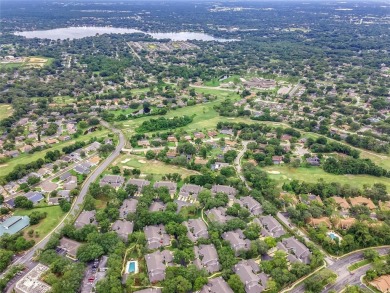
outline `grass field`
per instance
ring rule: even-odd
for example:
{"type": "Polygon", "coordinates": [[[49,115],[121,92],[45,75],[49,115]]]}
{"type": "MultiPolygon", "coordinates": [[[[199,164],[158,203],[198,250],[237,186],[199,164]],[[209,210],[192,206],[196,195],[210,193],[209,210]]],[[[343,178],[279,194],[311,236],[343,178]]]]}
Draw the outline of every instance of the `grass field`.
{"type": "MultiPolygon", "coordinates": [[[[206,89],[196,88],[196,91],[205,94],[209,94],[217,96],[217,100],[204,104],[200,104],[192,106],[181,108],[174,110],[168,112],[164,117],[171,118],[176,116],[191,115],[195,114],[195,116],[192,123],[180,129],[191,131],[215,128],[217,123],[220,121],[226,121],[230,118],[224,117],[220,117],[217,111],[214,110],[214,106],[220,104],[223,99],[230,98],[233,100],[239,99],[239,96],[235,93],[230,91],[226,91],[217,89],[206,89]]],[[[129,137],[135,133],[135,129],[145,121],[159,117],[157,116],[150,116],[148,117],[144,117],[137,119],[118,122],[117,121],[116,125],[123,130],[128,137],[129,137]]],[[[249,122],[251,120],[247,119],[245,120],[249,122]]]]}
{"type": "Polygon", "coordinates": [[[343,184],[347,184],[361,188],[365,185],[372,185],[375,183],[384,183],[390,191],[390,179],[383,177],[377,177],[365,175],[336,175],[327,173],[320,168],[316,167],[306,168],[293,168],[286,166],[270,166],[262,169],[268,171],[276,171],[281,173],[279,174],[269,174],[271,178],[276,180],[281,184],[286,181],[295,180],[305,181],[315,183],[321,178],[328,182],[337,182],[343,184]]]}
{"type": "Polygon", "coordinates": [[[9,104],[0,104],[0,120],[2,120],[12,115],[13,111],[12,106],[9,104]]]}
{"type": "Polygon", "coordinates": [[[5,68],[15,68],[24,66],[37,67],[42,67],[46,65],[50,65],[54,60],[54,58],[49,58],[37,56],[30,56],[32,57],[28,57],[24,58],[23,62],[17,62],[11,63],[13,62],[7,63],[0,63],[0,67],[5,68]]]}
{"type": "Polygon", "coordinates": [[[118,165],[122,169],[127,167],[140,169],[142,174],[147,174],[154,175],[155,179],[161,179],[162,175],[170,173],[177,173],[181,174],[183,178],[194,174],[198,174],[198,172],[172,165],[166,164],[162,162],[155,160],[148,161],[144,157],[140,156],[123,154],[116,159],[113,165],[118,165]]]}
{"type": "Polygon", "coordinates": [[[0,165],[0,177],[6,175],[13,170],[16,165],[21,164],[26,164],[36,160],[40,158],[44,158],[45,154],[49,151],[60,150],[65,146],[75,143],[77,141],[87,141],[93,137],[105,137],[110,132],[106,129],[94,132],[79,137],[79,138],[64,142],[61,142],[48,149],[30,154],[21,154],[17,157],[8,161],[4,164],[0,165]]]}
{"type": "Polygon", "coordinates": [[[41,208],[35,208],[31,210],[21,210],[17,209],[14,214],[18,216],[26,215],[30,215],[33,211],[46,212],[48,217],[40,221],[37,225],[33,225],[28,227],[24,230],[24,235],[26,239],[34,239],[37,242],[43,238],[51,231],[55,228],[64,216],[65,214],[59,206],[49,206],[41,208]],[[28,236],[27,232],[32,229],[39,234],[39,237],[35,237],[35,235],[31,238],[28,236]]]}

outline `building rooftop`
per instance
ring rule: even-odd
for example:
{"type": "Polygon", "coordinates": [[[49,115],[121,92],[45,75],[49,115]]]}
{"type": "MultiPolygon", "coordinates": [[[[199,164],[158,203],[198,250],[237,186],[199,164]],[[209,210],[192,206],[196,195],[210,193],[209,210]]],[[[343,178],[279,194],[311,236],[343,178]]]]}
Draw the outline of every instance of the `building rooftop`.
{"type": "Polygon", "coordinates": [[[197,267],[199,269],[206,269],[209,273],[213,273],[219,271],[221,267],[219,262],[218,259],[218,255],[216,250],[213,244],[208,244],[210,245],[202,245],[196,246],[194,247],[195,255],[195,259],[194,263],[197,267]]]}
{"type": "Polygon", "coordinates": [[[16,292],[21,293],[43,293],[48,292],[52,289],[50,288],[52,287],[40,280],[42,274],[49,270],[50,269],[46,266],[41,264],[39,264],[32,269],[16,283],[15,288],[16,292]]]}
{"type": "Polygon", "coordinates": [[[206,224],[200,219],[189,219],[189,220],[183,223],[187,228],[188,230],[187,236],[192,242],[196,242],[199,238],[209,239],[209,236],[206,224]]]}
{"type": "Polygon", "coordinates": [[[153,253],[149,254],[148,253],[145,257],[147,268],[149,279],[151,283],[153,283],[164,280],[165,278],[165,271],[167,266],[171,264],[173,259],[173,255],[171,251],[165,250],[163,251],[157,251],[153,253]]]}
{"type": "Polygon", "coordinates": [[[134,185],[138,187],[138,191],[139,193],[143,191],[141,190],[146,186],[150,185],[150,181],[142,179],[130,179],[127,181],[127,185],[130,185],[128,184],[134,185]]]}
{"type": "Polygon", "coordinates": [[[138,200],[134,199],[125,199],[122,204],[119,210],[119,217],[125,219],[129,213],[135,213],[137,208],[138,200]]]}
{"type": "Polygon", "coordinates": [[[261,233],[264,237],[271,236],[275,238],[281,237],[282,236],[286,233],[283,227],[273,216],[269,215],[265,216],[263,216],[259,218],[255,218],[254,221],[256,223],[263,227],[261,233]]]}
{"type": "Polygon", "coordinates": [[[117,233],[119,237],[126,241],[127,241],[128,237],[133,231],[134,223],[129,221],[123,220],[118,220],[114,222],[111,229],[117,233]]]}
{"type": "Polygon", "coordinates": [[[209,279],[207,284],[204,286],[200,292],[201,293],[234,293],[227,283],[222,277],[216,277],[218,278],[209,279]]]}
{"type": "Polygon", "coordinates": [[[177,183],[168,181],[158,181],[160,182],[155,182],[154,187],[155,188],[163,187],[167,187],[170,193],[176,193],[177,185],[177,183]]]}
{"type": "Polygon", "coordinates": [[[160,224],[161,225],[152,226],[148,226],[144,227],[144,231],[148,246],[148,249],[156,249],[160,247],[167,246],[170,244],[170,236],[166,233],[164,225],[160,224]]]}
{"type": "Polygon", "coordinates": [[[74,240],[64,237],[63,236],[60,240],[60,243],[58,247],[66,251],[67,255],[71,258],[76,259],[77,251],[80,246],[82,244],[74,240]]]}
{"type": "Polygon", "coordinates": [[[371,199],[360,196],[357,197],[351,198],[349,198],[349,199],[352,206],[362,205],[366,206],[371,210],[376,209],[376,207],[374,203],[373,203],[371,199]]]}
{"type": "Polygon", "coordinates": [[[94,210],[92,211],[82,211],[74,224],[76,228],[81,228],[88,224],[97,225],[96,218],[95,220],[96,211],[94,210]]]}
{"type": "Polygon", "coordinates": [[[7,234],[13,235],[20,231],[29,225],[30,221],[29,217],[27,216],[13,216],[0,223],[0,236],[7,234]]]}

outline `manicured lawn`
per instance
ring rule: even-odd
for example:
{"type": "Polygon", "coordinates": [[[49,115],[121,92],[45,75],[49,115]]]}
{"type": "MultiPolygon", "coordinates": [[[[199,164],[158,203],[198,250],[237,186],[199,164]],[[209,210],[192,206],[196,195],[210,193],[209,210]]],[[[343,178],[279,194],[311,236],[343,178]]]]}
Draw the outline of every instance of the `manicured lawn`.
{"type": "MultiPolygon", "coordinates": [[[[218,96],[217,100],[204,104],[198,104],[193,106],[185,107],[170,111],[163,117],[170,118],[177,116],[190,115],[196,114],[192,123],[186,126],[181,128],[187,131],[191,131],[215,128],[217,123],[220,121],[226,121],[233,118],[224,117],[220,117],[218,112],[214,108],[214,106],[220,104],[223,99],[230,98],[233,100],[239,99],[239,97],[236,93],[222,90],[214,89],[204,89],[196,88],[195,91],[205,94],[209,94],[218,96]]],[[[152,116],[131,120],[117,122],[116,125],[122,129],[128,137],[132,136],[135,132],[135,129],[145,121],[152,119],[155,119],[159,116],[152,116]]],[[[247,119],[248,123],[251,120],[247,119]]]]}
{"type": "Polygon", "coordinates": [[[337,182],[343,184],[347,184],[361,188],[365,185],[372,185],[375,183],[382,183],[386,185],[389,190],[390,188],[390,179],[383,177],[377,177],[365,175],[336,175],[327,173],[320,168],[316,167],[306,168],[293,168],[286,166],[270,166],[262,169],[268,171],[273,171],[280,172],[280,174],[269,174],[271,178],[277,180],[281,184],[286,181],[295,180],[305,181],[315,183],[321,178],[328,182],[337,182]]]}
{"type": "Polygon", "coordinates": [[[65,214],[59,206],[49,206],[41,208],[35,208],[31,210],[23,210],[17,209],[13,215],[30,215],[34,211],[45,212],[47,213],[47,217],[39,222],[37,225],[33,225],[28,227],[24,230],[24,235],[26,239],[33,239],[37,242],[43,238],[51,231],[55,228],[64,216],[65,214]],[[34,234],[33,238],[30,238],[27,233],[27,232],[32,229],[34,230],[34,234]],[[39,237],[35,238],[35,231],[39,233],[39,237]]]}
{"type": "Polygon", "coordinates": [[[182,175],[182,177],[186,177],[194,174],[198,174],[198,172],[172,165],[166,164],[162,162],[155,160],[148,161],[145,157],[133,155],[125,155],[125,154],[118,157],[114,163],[114,165],[118,165],[122,168],[127,167],[140,169],[142,174],[148,174],[155,175],[160,178],[163,175],[170,173],[178,173],[182,175]]]}
{"type": "Polygon", "coordinates": [[[13,112],[12,106],[9,104],[0,104],[0,120],[4,119],[10,116],[13,112]]]}
{"type": "Polygon", "coordinates": [[[216,87],[220,85],[220,83],[218,79],[216,78],[213,79],[204,83],[205,86],[209,86],[216,87]]]}
{"type": "Polygon", "coordinates": [[[360,261],[355,263],[348,267],[349,272],[350,271],[353,271],[357,269],[370,263],[371,263],[371,261],[367,259],[360,261]]]}
{"type": "Polygon", "coordinates": [[[0,177],[6,175],[13,170],[16,165],[21,164],[26,164],[36,160],[40,158],[44,158],[45,154],[49,151],[60,150],[65,146],[71,145],[77,141],[87,141],[93,137],[106,137],[109,131],[107,129],[103,129],[103,130],[90,133],[89,134],[80,136],[79,138],[64,142],[61,142],[48,149],[30,154],[21,154],[17,157],[8,161],[4,164],[0,165],[0,177]]]}

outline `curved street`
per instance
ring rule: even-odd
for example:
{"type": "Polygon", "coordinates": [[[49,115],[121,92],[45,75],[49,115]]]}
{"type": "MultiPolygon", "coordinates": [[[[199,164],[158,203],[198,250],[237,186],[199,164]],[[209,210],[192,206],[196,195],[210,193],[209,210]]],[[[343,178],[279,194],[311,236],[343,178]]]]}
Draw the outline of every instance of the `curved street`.
{"type": "MultiPolygon", "coordinates": [[[[52,234],[61,230],[69,218],[73,218],[77,216],[80,211],[82,207],[83,202],[88,191],[90,184],[94,182],[100,175],[119,155],[122,149],[125,145],[126,141],[125,137],[121,131],[112,127],[111,125],[104,121],[101,121],[101,124],[105,127],[109,129],[114,133],[118,134],[119,141],[114,151],[99,165],[97,167],[84,182],[78,196],[74,201],[70,210],[56,227],[39,242],[33,247],[29,250],[23,255],[15,259],[10,266],[12,265],[23,264],[30,270],[33,265],[33,258],[35,254],[38,250],[43,249],[49,240],[52,234]]],[[[3,276],[4,272],[1,276],[3,276]]]]}
{"type": "MultiPolygon", "coordinates": [[[[347,286],[350,285],[361,285],[360,279],[364,276],[366,272],[371,266],[369,265],[364,266],[352,272],[349,272],[348,267],[355,263],[360,261],[364,259],[363,252],[361,251],[357,251],[339,259],[334,261],[332,265],[327,266],[327,268],[337,274],[337,278],[335,283],[331,285],[326,287],[322,292],[327,292],[334,291],[339,292],[347,286]]],[[[304,285],[305,284],[301,283],[288,292],[293,293],[301,293],[305,292],[304,285]]],[[[386,247],[382,247],[380,248],[374,248],[381,256],[390,253],[390,248],[386,247]]]]}
{"type": "MultiPolygon", "coordinates": [[[[352,264],[360,261],[364,259],[363,252],[361,251],[357,251],[337,259],[330,256],[320,247],[313,243],[315,245],[324,253],[326,266],[324,266],[337,274],[337,278],[335,283],[325,288],[323,292],[335,291],[339,292],[348,285],[358,285],[365,286],[361,284],[361,277],[363,277],[367,271],[372,266],[368,265],[364,266],[358,269],[353,272],[349,272],[348,267],[352,264]]],[[[250,191],[251,189],[247,183],[247,182],[242,173],[241,160],[247,149],[247,145],[252,141],[242,141],[243,147],[238,154],[234,162],[234,165],[239,177],[245,184],[250,191]]],[[[300,230],[294,226],[280,211],[277,215],[278,220],[309,242],[311,242],[309,238],[300,230]]],[[[283,292],[297,293],[301,293],[305,292],[303,280],[299,284],[290,290],[291,287],[284,289],[283,292]]],[[[390,250],[390,247],[381,247],[377,248],[373,248],[381,255],[389,254],[390,250]]]]}

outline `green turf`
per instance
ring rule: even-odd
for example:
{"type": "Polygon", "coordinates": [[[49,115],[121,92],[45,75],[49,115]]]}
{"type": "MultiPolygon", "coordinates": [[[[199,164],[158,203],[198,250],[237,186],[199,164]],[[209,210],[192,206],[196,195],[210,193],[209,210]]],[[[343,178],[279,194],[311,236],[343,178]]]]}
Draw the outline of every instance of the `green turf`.
{"type": "MultiPolygon", "coordinates": [[[[187,131],[201,130],[215,128],[217,123],[220,121],[226,121],[230,118],[224,117],[220,117],[218,112],[214,108],[215,105],[219,105],[223,99],[230,98],[234,100],[239,99],[239,96],[233,92],[215,89],[204,89],[196,88],[197,92],[205,94],[209,94],[217,96],[217,100],[203,104],[199,104],[192,106],[180,108],[170,111],[163,117],[170,118],[177,116],[190,115],[196,114],[192,123],[186,126],[181,128],[187,131]]],[[[126,134],[129,137],[135,133],[135,129],[145,121],[158,117],[159,116],[153,116],[149,117],[144,117],[137,119],[130,120],[118,122],[115,124],[122,129],[126,134]]],[[[234,121],[233,119],[230,120],[234,121]]]]}
{"type": "Polygon", "coordinates": [[[141,156],[133,155],[129,155],[123,154],[116,159],[113,165],[118,165],[122,169],[127,167],[140,169],[142,174],[156,175],[160,180],[163,175],[170,173],[178,173],[182,175],[182,177],[186,177],[194,174],[198,174],[198,172],[190,170],[180,167],[172,165],[166,164],[162,162],[156,160],[152,160],[148,161],[145,157],[141,156]]]}
{"type": "Polygon", "coordinates": [[[45,212],[47,213],[47,217],[39,222],[37,225],[33,225],[28,227],[24,230],[24,235],[27,239],[33,239],[37,242],[43,238],[57,226],[65,214],[59,206],[46,206],[48,207],[36,208],[30,210],[26,210],[16,209],[14,215],[19,216],[26,215],[30,215],[34,211],[45,212]],[[30,238],[27,233],[30,229],[34,229],[34,234],[36,230],[39,234],[39,237],[32,236],[34,237],[30,238]]]}
{"type": "Polygon", "coordinates": [[[286,181],[295,180],[305,181],[315,183],[321,178],[328,182],[337,182],[343,184],[347,184],[361,188],[363,188],[363,185],[372,185],[375,183],[382,183],[386,185],[389,190],[390,188],[390,179],[383,177],[377,177],[366,175],[336,175],[327,173],[318,167],[304,168],[294,168],[286,166],[270,166],[262,169],[266,171],[276,171],[281,173],[279,174],[269,174],[271,178],[276,180],[281,184],[286,181]]]}
{"type": "Polygon", "coordinates": [[[359,268],[371,263],[371,261],[367,259],[360,261],[355,263],[348,267],[349,272],[350,271],[353,271],[359,268]]]}
{"type": "Polygon", "coordinates": [[[13,111],[12,106],[9,104],[0,104],[0,120],[4,119],[12,115],[13,111]]]}

